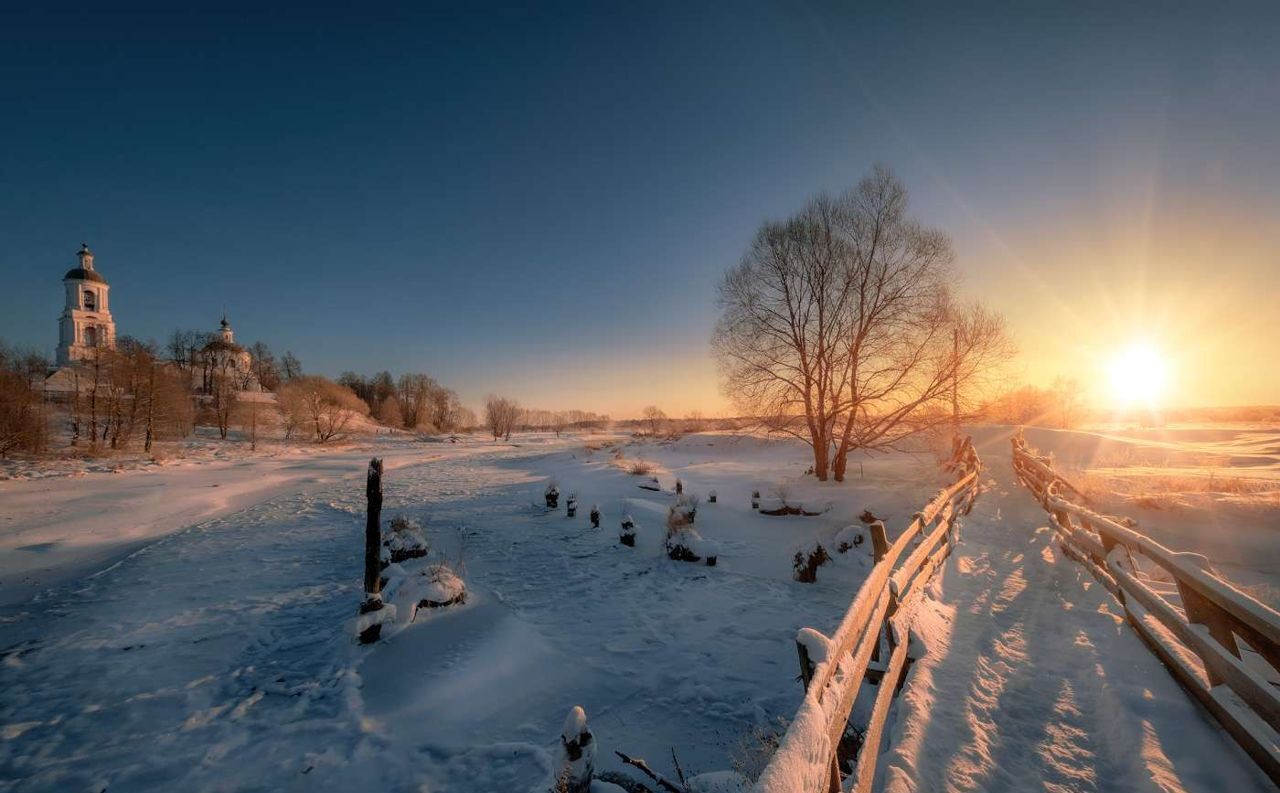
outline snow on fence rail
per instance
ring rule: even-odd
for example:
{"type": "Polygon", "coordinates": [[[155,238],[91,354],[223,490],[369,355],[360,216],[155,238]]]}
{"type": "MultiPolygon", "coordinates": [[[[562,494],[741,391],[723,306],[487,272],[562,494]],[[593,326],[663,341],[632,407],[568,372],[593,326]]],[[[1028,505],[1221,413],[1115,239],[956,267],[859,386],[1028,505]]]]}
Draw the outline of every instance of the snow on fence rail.
{"type": "Polygon", "coordinates": [[[1127,621],[1181,684],[1204,705],[1275,783],[1280,784],[1280,667],[1280,614],[1212,573],[1207,559],[1198,554],[1173,551],[1112,517],[1105,516],[1060,495],[1064,489],[1079,494],[1054,471],[1048,458],[1037,456],[1019,435],[1013,438],[1013,466],[1019,481],[1035,495],[1049,515],[1062,551],[1085,567],[1123,606],[1127,621]],[[1173,580],[1168,583],[1152,564],[1173,580]]]}
{"type": "Polygon", "coordinates": [[[807,627],[796,636],[805,698],[754,789],[759,793],[818,793],[842,790],[841,767],[840,744],[863,679],[879,684],[855,769],[854,791],[870,791],[889,707],[905,675],[910,624],[926,584],[957,542],[956,517],[969,512],[976,497],[981,465],[970,438],[957,439],[945,468],[957,474],[957,481],[942,491],[915,516],[908,527],[890,546],[881,523],[871,527],[876,563],[830,639],[807,627]],[[880,662],[882,637],[889,653],[887,662],[880,662]]]}

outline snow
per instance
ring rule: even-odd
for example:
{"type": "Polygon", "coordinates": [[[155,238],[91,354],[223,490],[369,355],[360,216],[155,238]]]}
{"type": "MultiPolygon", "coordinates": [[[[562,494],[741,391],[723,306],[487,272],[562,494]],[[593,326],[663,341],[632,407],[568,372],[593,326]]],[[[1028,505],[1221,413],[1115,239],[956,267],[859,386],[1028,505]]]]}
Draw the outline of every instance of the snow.
{"type": "MultiPolygon", "coordinates": [[[[663,766],[675,746],[694,792],[746,790],[731,758],[746,738],[799,714],[772,770],[783,790],[826,771],[825,712],[796,684],[798,631],[815,659],[870,569],[870,541],[832,557],[811,585],[792,581],[793,548],[833,542],[870,505],[895,535],[944,482],[930,457],[899,454],[862,459],[862,476],[842,484],[814,482],[804,447],[789,441],[706,432],[672,441],[612,439],[627,451],[621,462],[594,439],[524,435],[511,443],[428,444],[403,437],[381,438],[365,446],[0,484],[0,726],[0,790],[274,789],[546,792],[555,773],[566,713],[590,714],[598,770],[634,776],[613,754],[614,748],[663,766]],[[373,454],[384,458],[384,518],[403,515],[421,527],[433,556],[388,566],[384,598],[398,618],[377,644],[360,646],[349,631],[363,596],[364,468],[373,454]],[[697,506],[696,532],[717,547],[718,566],[672,562],[664,554],[665,525],[677,476],[688,489],[724,496],[697,506]],[[637,518],[636,546],[541,504],[549,479],[606,513],[637,518]],[[791,503],[832,505],[822,516],[778,518],[752,512],[750,493],[782,484],[791,503]],[[465,581],[467,603],[406,618],[411,586],[436,585],[446,594],[465,581]],[[620,463],[648,460],[665,490],[649,491],[620,463]]],[[[928,645],[892,715],[882,779],[902,790],[1010,788],[1041,773],[1064,789],[1155,789],[1153,779],[1174,790],[1265,789],[1249,760],[1199,712],[1124,624],[1100,587],[1050,546],[1041,509],[995,463],[1008,457],[1007,433],[980,448],[992,479],[961,532],[962,541],[921,606],[912,643],[928,645]]]]}

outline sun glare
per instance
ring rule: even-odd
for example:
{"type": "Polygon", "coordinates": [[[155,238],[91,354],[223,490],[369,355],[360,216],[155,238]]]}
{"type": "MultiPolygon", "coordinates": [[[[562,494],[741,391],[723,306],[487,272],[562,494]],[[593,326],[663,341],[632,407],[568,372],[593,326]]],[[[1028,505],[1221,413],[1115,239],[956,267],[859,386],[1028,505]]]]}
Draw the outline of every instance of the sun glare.
{"type": "Polygon", "coordinates": [[[1147,342],[1134,342],[1114,355],[1109,364],[1109,374],[1113,397],[1117,405],[1122,407],[1155,406],[1163,395],[1167,384],[1168,368],[1165,358],[1157,348],[1147,342]]]}

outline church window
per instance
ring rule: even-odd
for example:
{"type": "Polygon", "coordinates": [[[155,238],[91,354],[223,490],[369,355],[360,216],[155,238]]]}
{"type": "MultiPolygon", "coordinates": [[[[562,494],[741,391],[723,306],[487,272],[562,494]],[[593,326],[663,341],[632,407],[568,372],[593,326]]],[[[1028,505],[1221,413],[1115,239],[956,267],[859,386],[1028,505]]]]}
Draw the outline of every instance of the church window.
{"type": "Polygon", "coordinates": [[[83,302],[85,310],[96,310],[96,298],[95,293],[91,290],[85,290],[83,296],[83,302]]]}
{"type": "Polygon", "coordinates": [[[94,347],[97,346],[97,332],[96,328],[92,326],[89,326],[84,329],[84,346],[94,347]]]}

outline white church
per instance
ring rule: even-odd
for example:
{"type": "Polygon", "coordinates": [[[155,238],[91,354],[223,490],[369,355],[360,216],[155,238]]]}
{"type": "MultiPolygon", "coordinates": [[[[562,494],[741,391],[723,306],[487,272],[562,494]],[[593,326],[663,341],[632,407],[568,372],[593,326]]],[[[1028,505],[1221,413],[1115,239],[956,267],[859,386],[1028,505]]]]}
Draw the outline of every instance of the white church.
{"type": "MultiPolygon", "coordinates": [[[[116,342],[116,325],[110,310],[109,295],[110,287],[105,277],[95,267],[93,253],[85,243],[77,253],[79,265],[67,271],[63,278],[65,297],[64,309],[59,319],[59,341],[56,353],[56,368],[46,382],[50,390],[75,390],[78,380],[74,369],[93,356],[98,349],[114,349],[116,342]]],[[[235,343],[232,329],[224,313],[219,327],[199,353],[208,357],[216,371],[233,373],[241,390],[255,391],[260,390],[253,372],[251,356],[245,348],[235,343]]],[[[192,387],[199,388],[206,384],[194,382],[192,387]]]]}

